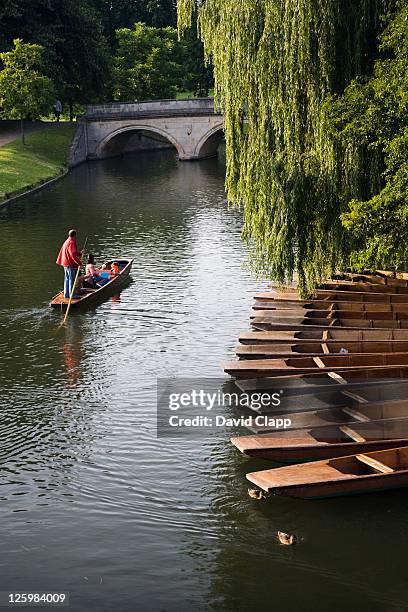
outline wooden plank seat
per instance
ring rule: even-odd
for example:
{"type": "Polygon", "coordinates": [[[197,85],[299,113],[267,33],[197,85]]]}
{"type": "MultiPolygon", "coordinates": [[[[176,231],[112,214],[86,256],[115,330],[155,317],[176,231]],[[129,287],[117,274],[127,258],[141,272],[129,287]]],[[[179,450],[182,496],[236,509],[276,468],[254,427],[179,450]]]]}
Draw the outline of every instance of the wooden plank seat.
{"type": "Polygon", "coordinates": [[[357,442],[364,442],[367,440],[357,432],[351,428],[345,425],[339,427],[340,430],[354,441],[357,442]]]}
{"type": "Polygon", "coordinates": [[[342,408],[342,412],[352,417],[356,420],[362,422],[370,421],[370,418],[356,410],[350,407],[346,406],[342,408]]]}
{"type": "Polygon", "coordinates": [[[348,390],[344,391],[344,395],[345,395],[358,403],[367,403],[368,401],[367,399],[358,394],[348,390]]]}
{"type": "Polygon", "coordinates": [[[357,454],[356,459],[361,462],[375,470],[376,472],[385,473],[383,474],[393,473],[394,469],[387,465],[386,465],[374,458],[363,454],[357,454]]]}

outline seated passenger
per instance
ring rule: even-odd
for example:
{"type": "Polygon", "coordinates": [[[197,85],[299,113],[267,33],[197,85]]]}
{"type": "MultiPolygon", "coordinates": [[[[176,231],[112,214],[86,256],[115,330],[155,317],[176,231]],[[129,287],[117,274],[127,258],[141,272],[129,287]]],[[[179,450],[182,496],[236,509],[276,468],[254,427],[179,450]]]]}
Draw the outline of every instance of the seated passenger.
{"type": "Polygon", "coordinates": [[[119,266],[117,262],[113,262],[111,266],[110,275],[111,278],[120,274],[120,270],[119,266]]]}
{"type": "Polygon", "coordinates": [[[116,262],[112,263],[113,264],[108,263],[103,265],[100,271],[100,279],[97,284],[98,287],[102,287],[108,283],[120,272],[119,267],[116,262]]]}
{"type": "Polygon", "coordinates": [[[91,252],[88,256],[88,259],[86,267],[86,271],[85,275],[83,279],[85,285],[95,288],[97,284],[101,279],[99,272],[99,270],[95,267],[94,262],[94,256],[91,252]]]}

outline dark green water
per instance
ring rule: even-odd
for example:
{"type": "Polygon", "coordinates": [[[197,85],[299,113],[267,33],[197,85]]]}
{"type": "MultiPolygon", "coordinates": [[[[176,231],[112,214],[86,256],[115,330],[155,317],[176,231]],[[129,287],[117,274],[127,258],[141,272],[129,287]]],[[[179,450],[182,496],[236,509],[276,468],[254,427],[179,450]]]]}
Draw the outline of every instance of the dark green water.
{"type": "Polygon", "coordinates": [[[215,160],[180,164],[172,154],[152,154],[82,166],[53,188],[0,212],[0,342],[1,400],[0,441],[0,500],[1,526],[0,590],[70,591],[70,610],[108,612],[208,610],[406,610],[408,606],[405,553],[408,548],[408,493],[400,492],[314,502],[277,498],[261,503],[247,498],[245,473],[268,464],[243,459],[227,441],[234,431],[220,428],[214,436],[197,440],[156,439],[155,424],[156,380],[157,376],[221,376],[219,363],[230,355],[240,331],[246,330],[253,293],[261,287],[242,267],[245,256],[240,243],[240,214],[226,208],[223,190],[223,165],[215,160]],[[49,310],[48,299],[60,288],[62,273],[53,263],[68,228],[78,227],[80,242],[87,233],[98,262],[116,253],[134,257],[133,282],[117,300],[110,300],[93,310],[72,316],[66,328],[58,331],[60,314],[49,310]],[[274,538],[276,528],[296,532],[302,541],[296,547],[281,547],[274,538]]]}

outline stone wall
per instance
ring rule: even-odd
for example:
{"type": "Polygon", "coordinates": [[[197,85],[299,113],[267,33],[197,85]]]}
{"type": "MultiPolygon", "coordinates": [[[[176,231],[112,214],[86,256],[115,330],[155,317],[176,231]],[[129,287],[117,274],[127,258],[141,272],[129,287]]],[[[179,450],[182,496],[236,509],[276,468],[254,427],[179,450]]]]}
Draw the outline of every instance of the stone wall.
{"type": "Polygon", "coordinates": [[[86,131],[86,121],[80,118],[77,122],[76,131],[73,140],[71,144],[69,156],[69,167],[73,167],[87,160],[87,154],[86,131]]]}

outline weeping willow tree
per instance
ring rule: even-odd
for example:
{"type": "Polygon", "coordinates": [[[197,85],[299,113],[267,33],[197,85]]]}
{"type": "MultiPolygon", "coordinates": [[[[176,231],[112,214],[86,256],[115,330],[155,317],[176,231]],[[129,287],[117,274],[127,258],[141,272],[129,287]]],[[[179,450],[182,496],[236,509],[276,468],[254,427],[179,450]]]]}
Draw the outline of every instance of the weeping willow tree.
{"type": "Polygon", "coordinates": [[[348,246],[340,220],[341,210],[352,197],[365,198],[377,189],[381,169],[375,158],[368,161],[365,147],[354,145],[340,151],[326,124],[324,104],[330,96],[341,93],[353,77],[367,72],[372,64],[381,17],[388,10],[390,2],[386,0],[178,0],[179,31],[190,26],[193,14],[197,12],[199,30],[207,57],[214,65],[216,104],[224,111],[227,160],[226,188],[229,201],[243,205],[245,239],[250,247],[250,260],[256,270],[284,284],[297,270],[301,291],[308,292],[323,277],[345,262],[348,246]],[[369,176],[361,180],[369,164],[369,176]]]}

